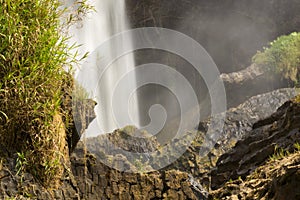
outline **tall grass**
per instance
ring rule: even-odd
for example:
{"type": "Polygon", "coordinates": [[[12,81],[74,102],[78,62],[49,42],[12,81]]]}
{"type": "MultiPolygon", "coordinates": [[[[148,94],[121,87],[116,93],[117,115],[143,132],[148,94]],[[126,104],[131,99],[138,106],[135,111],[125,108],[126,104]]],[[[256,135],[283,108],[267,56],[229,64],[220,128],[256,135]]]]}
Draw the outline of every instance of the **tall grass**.
{"type": "MultiPolygon", "coordinates": [[[[65,145],[66,133],[66,123],[62,123],[70,120],[70,113],[61,109],[63,93],[71,90],[70,77],[63,69],[71,66],[77,60],[69,53],[71,49],[67,44],[68,37],[62,35],[62,30],[59,18],[63,12],[59,8],[60,5],[58,0],[0,0],[0,111],[0,145],[11,154],[19,152],[23,155],[26,160],[26,166],[23,166],[25,170],[31,173],[43,183],[48,185],[60,177],[63,169],[61,164],[64,158],[62,151],[65,145]]],[[[9,156],[4,151],[1,156],[9,156]]]]}

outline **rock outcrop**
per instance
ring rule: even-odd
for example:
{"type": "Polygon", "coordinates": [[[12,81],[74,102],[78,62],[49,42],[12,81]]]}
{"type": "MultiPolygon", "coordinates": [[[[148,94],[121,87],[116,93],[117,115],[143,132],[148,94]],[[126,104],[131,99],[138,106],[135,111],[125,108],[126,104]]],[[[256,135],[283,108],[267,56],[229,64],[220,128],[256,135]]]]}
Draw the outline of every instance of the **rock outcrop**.
{"type": "Polygon", "coordinates": [[[79,85],[73,77],[71,73],[66,73],[66,77],[64,81],[64,86],[61,92],[61,103],[60,105],[62,113],[64,113],[63,118],[62,118],[65,125],[67,137],[66,139],[68,144],[69,154],[73,152],[76,146],[79,141],[81,136],[84,131],[88,126],[96,117],[94,109],[97,104],[94,100],[86,98],[88,95],[84,88],[79,85]]]}
{"type": "MultiPolygon", "coordinates": [[[[87,199],[201,199],[201,196],[207,196],[208,194],[202,191],[199,183],[186,173],[175,170],[170,170],[162,172],[157,172],[159,171],[144,174],[138,173],[139,174],[120,172],[116,170],[112,169],[101,163],[90,154],[88,154],[84,157],[83,149],[79,147],[75,151],[71,159],[74,175],[77,182],[81,197],[87,199]]],[[[126,158],[114,158],[120,161],[127,162],[126,158]]]]}
{"type": "Polygon", "coordinates": [[[96,115],[94,109],[97,104],[96,102],[90,99],[84,99],[82,100],[78,100],[77,102],[70,100],[69,105],[68,105],[71,110],[70,112],[72,112],[71,118],[69,122],[68,121],[69,125],[67,132],[67,141],[69,149],[69,153],[72,153],[76,147],[76,146],[80,139],[84,131],[88,126],[96,117],[96,115]]]}
{"type": "Polygon", "coordinates": [[[224,153],[234,146],[236,142],[245,137],[249,134],[252,129],[252,126],[259,121],[264,119],[268,117],[274,113],[281,106],[287,101],[297,95],[297,90],[290,88],[281,89],[270,92],[252,97],[246,101],[235,108],[230,109],[225,113],[224,122],[223,120],[224,125],[221,130],[216,130],[214,124],[210,119],[206,121],[200,122],[199,127],[200,131],[205,132],[207,138],[211,135],[217,133],[219,136],[213,149],[212,154],[216,155],[220,155],[224,153]],[[206,132],[210,126],[210,132],[206,132]]]}
{"type": "MultiPolygon", "coordinates": [[[[140,174],[120,172],[110,168],[97,160],[94,155],[87,152],[83,149],[83,144],[80,142],[71,157],[72,170],[66,168],[65,176],[61,180],[61,187],[54,191],[47,190],[38,182],[34,178],[31,174],[26,173],[21,176],[17,175],[17,170],[14,170],[15,163],[15,159],[10,159],[10,163],[1,164],[0,169],[1,180],[0,187],[0,198],[3,199],[14,197],[18,199],[25,199],[29,198],[40,199],[57,199],[61,200],[76,199],[118,199],[122,200],[133,199],[191,199],[189,200],[206,199],[209,194],[204,190],[197,180],[187,173],[175,170],[169,170],[161,172],[139,173],[140,174]]],[[[114,159],[120,162],[129,162],[123,157],[115,157],[114,159]]]]}
{"type": "Polygon", "coordinates": [[[209,119],[199,123],[197,136],[193,143],[179,159],[165,169],[175,169],[189,173],[190,173],[200,181],[204,186],[210,187],[210,171],[214,168],[219,157],[230,150],[240,140],[248,136],[251,131],[254,124],[268,117],[287,101],[295,96],[298,93],[293,89],[287,88],[273,91],[268,93],[255,96],[251,98],[242,104],[235,108],[230,109],[226,112],[223,120],[224,126],[219,130],[220,126],[214,126],[214,122],[209,119]],[[208,138],[217,132],[218,138],[215,142],[215,145],[210,149],[203,149],[203,143],[206,136],[208,138]],[[199,152],[207,152],[203,156],[199,152]],[[210,133],[207,132],[210,126],[210,133]]]}
{"type": "Polygon", "coordinates": [[[265,119],[256,122],[253,126],[254,129],[237,143],[230,151],[222,155],[218,160],[216,164],[216,169],[211,172],[212,188],[217,188],[231,179],[236,179],[239,177],[243,178],[248,175],[265,162],[272,154],[276,153],[276,149],[282,149],[285,151],[293,151],[294,145],[295,143],[300,142],[300,133],[299,129],[300,125],[300,106],[299,102],[293,101],[287,101],[284,105],[279,108],[276,113],[265,119]]]}
{"type": "MultiPolygon", "coordinates": [[[[66,173],[69,170],[67,161],[63,167],[65,170],[63,177],[62,175],[60,182],[60,187],[54,191],[47,185],[48,189],[44,186],[38,181],[36,179],[32,174],[28,173],[20,173],[16,167],[17,163],[17,155],[14,156],[5,160],[1,160],[0,165],[0,199],[18,199],[22,200],[23,199],[61,199],[59,200],[68,199],[78,199],[79,197],[77,190],[70,182],[70,173],[66,173]]],[[[22,163],[25,165],[27,163],[22,163]]]]}
{"type": "MultiPolygon", "coordinates": [[[[235,193],[229,193],[236,195],[240,194],[243,198],[250,189],[257,186],[248,180],[247,176],[257,168],[263,170],[259,166],[263,164],[274,151],[275,146],[293,152],[293,143],[299,140],[299,104],[287,100],[296,95],[296,91],[292,89],[282,89],[253,97],[236,108],[226,111],[223,130],[214,130],[213,122],[209,120],[201,122],[197,130],[191,130],[197,132],[197,136],[192,144],[178,160],[170,165],[160,170],[147,173],[128,173],[115,170],[100,162],[97,157],[103,156],[111,161],[112,166],[119,166],[130,171],[143,171],[136,168],[143,167],[156,167],[139,164],[117,151],[113,152],[105,151],[103,141],[103,136],[87,139],[86,147],[81,141],[70,157],[70,164],[66,163],[64,167],[65,171],[60,181],[60,188],[54,191],[47,190],[28,173],[18,175],[16,167],[16,157],[2,161],[0,173],[1,177],[0,192],[0,198],[16,197],[20,199],[28,197],[40,199],[175,199],[205,199],[209,196],[208,189],[211,183],[213,188],[220,187],[225,184],[221,189],[210,192],[210,197],[227,198],[228,187],[232,189],[230,183],[225,183],[232,179],[237,179],[240,175],[242,179],[232,182],[237,183],[243,180],[243,187],[235,187],[235,193]],[[220,135],[214,148],[204,157],[199,154],[203,147],[203,140],[209,135],[208,130],[209,126],[214,132],[219,131],[220,135]],[[270,114],[280,107],[274,115],[270,114]],[[89,153],[89,148],[94,154],[89,153]]],[[[105,136],[110,142],[126,151],[144,153],[160,150],[160,144],[152,137],[143,132],[139,132],[133,127],[128,126],[105,136]],[[137,136],[146,136],[145,138],[137,136]]],[[[267,175],[267,179],[261,182],[256,181],[273,194],[279,196],[293,186],[297,186],[297,158],[286,168],[275,168],[280,171],[282,176],[273,176],[273,172],[267,175]],[[283,186],[282,180],[287,180],[289,185],[283,186]],[[292,178],[287,174],[293,174],[292,178]],[[279,185],[284,187],[277,189],[279,185]]],[[[160,160],[169,159],[165,155],[161,155],[160,160]]],[[[252,190],[255,197],[256,193],[252,190]]]]}
{"type": "Polygon", "coordinates": [[[223,82],[226,90],[227,102],[227,106],[230,108],[235,107],[243,102],[247,101],[248,98],[260,94],[262,94],[276,90],[280,88],[287,87],[289,86],[289,80],[285,79],[279,74],[274,71],[267,68],[263,66],[260,66],[256,64],[251,64],[250,66],[244,69],[239,71],[226,74],[224,73],[220,75],[220,78],[223,82]]]}
{"type": "Polygon", "coordinates": [[[245,179],[239,178],[239,179],[227,182],[223,187],[210,193],[209,199],[218,199],[223,200],[227,199],[234,200],[240,199],[241,200],[264,199],[268,200],[269,199],[283,200],[300,199],[300,154],[299,149],[296,152],[285,156],[285,157],[270,161],[256,169],[252,174],[247,176],[245,179]]]}
{"type": "Polygon", "coordinates": [[[98,152],[102,152],[106,154],[111,154],[111,155],[120,153],[118,150],[114,151],[108,151],[111,150],[110,146],[113,145],[122,149],[123,150],[135,153],[143,153],[152,152],[161,146],[157,141],[156,138],[144,131],[140,131],[133,126],[128,126],[121,129],[118,129],[111,133],[103,135],[100,135],[96,137],[87,138],[86,144],[88,149],[91,153],[98,154],[98,152]],[[106,138],[111,144],[110,145],[105,142],[106,138]]]}

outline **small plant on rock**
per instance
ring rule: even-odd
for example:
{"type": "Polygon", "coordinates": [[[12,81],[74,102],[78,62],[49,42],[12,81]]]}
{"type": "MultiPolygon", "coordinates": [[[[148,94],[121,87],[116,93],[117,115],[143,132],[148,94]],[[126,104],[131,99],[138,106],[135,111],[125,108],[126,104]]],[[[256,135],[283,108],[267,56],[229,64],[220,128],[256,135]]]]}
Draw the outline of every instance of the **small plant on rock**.
{"type": "Polygon", "coordinates": [[[269,44],[269,47],[265,47],[263,51],[258,51],[256,55],[253,58],[253,62],[259,65],[265,66],[274,71],[283,75],[283,77],[292,81],[296,84],[298,84],[300,79],[300,33],[295,32],[288,35],[286,35],[279,37],[274,41],[269,44]]]}

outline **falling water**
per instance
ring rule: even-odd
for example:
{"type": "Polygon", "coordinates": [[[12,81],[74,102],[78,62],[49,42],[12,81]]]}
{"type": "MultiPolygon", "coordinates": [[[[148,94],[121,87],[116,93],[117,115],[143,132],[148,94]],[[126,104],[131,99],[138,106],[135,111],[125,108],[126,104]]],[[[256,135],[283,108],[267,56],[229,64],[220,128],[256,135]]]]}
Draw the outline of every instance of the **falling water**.
{"type": "MultiPolygon", "coordinates": [[[[71,34],[73,37],[73,42],[83,45],[79,49],[79,53],[90,52],[91,57],[97,57],[97,60],[88,58],[87,60],[76,73],[76,78],[81,85],[90,93],[90,98],[94,98],[98,103],[95,109],[97,117],[91,124],[86,133],[89,136],[95,136],[101,133],[110,132],[117,128],[130,124],[138,126],[139,117],[138,116],[138,107],[136,94],[131,95],[131,99],[125,99],[123,94],[127,91],[118,91],[114,94],[114,88],[123,75],[134,69],[134,58],[133,53],[124,55],[116,60],[111,60],[114,57],[123,49],[119,48],[130,48],[132,44],[132,40],[127,38],[120,41],[118,43],[112,42],[105,46],[106,49],[101,49],[101,55],[98,55],[97,48],[101,48],[101,44],[109,39],[114,35],[129,29],[125,8],[125,0],[96,0],[89,3],[94,6],[96,12],[92,12],[78,25],[71,27],[71,34]],[[112,113],[112,98],[119,105],[127,105],[124,101],[129,101],[129,108],[125,108],[129,111],[130,118],[128,118],[128,113],[112,113]],[[113,62],[105,71],[103,76],[100,77],[101,73],[106,66],[102,66],[102,60],[110,60],[113,62]],[[121,119],[121,124],[114,118],[117,114],[119,120],[124,114],[124,119],[121,119]]],[[[132,77],[125,88],[125,89],[135,88],[136,81],[135,77],[132,77]]]]}

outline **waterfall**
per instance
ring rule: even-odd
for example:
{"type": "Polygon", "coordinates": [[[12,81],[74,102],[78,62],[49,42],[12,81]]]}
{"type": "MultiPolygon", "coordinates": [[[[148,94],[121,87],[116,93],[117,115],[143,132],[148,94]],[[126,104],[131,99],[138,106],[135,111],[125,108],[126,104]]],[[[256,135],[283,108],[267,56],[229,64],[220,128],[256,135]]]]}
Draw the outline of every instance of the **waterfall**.
{"type": "Polygon", "coordinates": [[[122,86],[123,91],[118,91],[113,94],[116,86],[119,80],[130,71],[134,69],[134,58],[133,53],[124,55],[115,61],[111,59],[120,53],[120,48],[130,48],[132,44],[132,40],[127,38],[117,42],[113,41],[101,49],[101,55],[96,48],[101,48],[101,44],[105,41],[109,40],[113,35],[120,33],[129,29],[125,6],[125,0],[95,0],[88,3],[94,6],[96,12],[90,12],[78,25],[71,27],[70,31],[72,38],[70,42],[83,45],[79,47],[79,52],[82,56],[86,52],[90,52],[89,56],[76,72],[75,78],[89,93],[90,97],[95,99],[98,103],[95,109],[97,117],[90,125],[86,132],[87,136],[95,136],[102,133],[112,132],[114,129],[122,127],[126,125],[133,125],[138,126],[139,121],[137,97],[135,93],[128,99],[124,98],[125,93],[132,88],[135,88],[136,82],[135,76],[130,78],[126,86],[122,86]],[[112,108],[112,100],[118,107],[126,106],[125,108],[118,109],[120,113],[113,113],[112,108]],[[103,60],[111,60],[113,63],[105,70],[103,69],[107,66],[102,66],[103,60]],[[126,101],[129,101],[129,109],[127,107],[126,101]],[[124,110],[130,110],[124,114],[124,110]],[[117,115],[118,120],[114,119],[117,115]],[[99,76],[103,73],[103,76],[99,76]]]}

